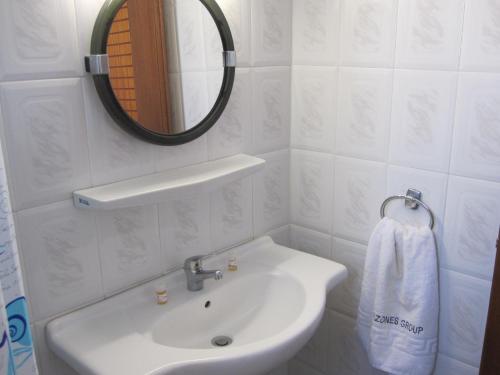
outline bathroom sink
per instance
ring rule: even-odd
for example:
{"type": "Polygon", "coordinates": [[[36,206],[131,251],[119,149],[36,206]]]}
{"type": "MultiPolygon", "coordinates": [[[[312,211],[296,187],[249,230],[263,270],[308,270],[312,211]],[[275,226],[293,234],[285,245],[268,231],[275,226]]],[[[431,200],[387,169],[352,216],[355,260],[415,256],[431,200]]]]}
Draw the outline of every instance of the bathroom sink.
{"type": "MultiPolygon", "coordinates": [[[[48,324],[46,332],[48,344],[55,353],[82,375],[92,374],[109,375],[179,374],[186,375],[255,375],[264,374],[294,356],[311,337],[319,324],[324,310],[326,293],[345,279],[347,275],[345,267],[337,263],[277,245],[267,236],[238,247],[231,251],[238,259],[238,272],[225,272],[222,281],[206,280],[203,290],[196,292],[187,291],[184,271],[178,271],[52,321],[48,324]],[[156,305],[155,288],[160,282],[168,287],[169,302],[165,305],[156,305]]],[[[224,253],[205,260],[205,268],[226,269],[229,255],[224,253]]]]}

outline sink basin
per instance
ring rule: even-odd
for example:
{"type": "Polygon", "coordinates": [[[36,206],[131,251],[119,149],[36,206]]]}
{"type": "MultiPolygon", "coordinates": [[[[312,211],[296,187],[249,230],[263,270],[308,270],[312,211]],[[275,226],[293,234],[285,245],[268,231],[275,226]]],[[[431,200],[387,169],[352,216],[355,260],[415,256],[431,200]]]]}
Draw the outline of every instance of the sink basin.
{"type": "MultiPolygon", "coordinates": [[[[237,272],[225,272],[223,281],[206,280],[204,289],[198,292],[188,292],[183,271],[178,271],[52,321],[48,324],[46,332],[48,344],[55,353],[82,375],[143,375],[147,374],[218,375],[255,375],[264,374],[294,356],[311,337],[319,324],[324,310],[326,293],[346,278],[347,274],[345,267],[337,263],[277,245],[267,236],[233,249],[239,268],[237,272]],[[156,305],[154,290],[159,281],[168,286],[169,302],[165,305],[156,305]]],[[[205,268],[226,269],[228,254],[220,254],[205,261],[205,268]]]]}

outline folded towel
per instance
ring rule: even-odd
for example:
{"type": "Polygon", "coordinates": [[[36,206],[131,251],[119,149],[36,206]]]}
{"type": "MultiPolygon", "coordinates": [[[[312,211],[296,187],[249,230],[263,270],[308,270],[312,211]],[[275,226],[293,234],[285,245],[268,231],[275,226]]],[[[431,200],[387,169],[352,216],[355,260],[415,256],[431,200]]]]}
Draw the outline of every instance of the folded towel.
{"type": "Polygon", "coordinates": [[[438,319],[439,311],[438,272],[436,248],[433,233],[427,226],[421,228],[403,225],[389,218],[384,218],[376,227],[370,239],[366,257],[358,315],[357,326],[358,332],[373,367],[397,375],[426,375],[432,373],[435,362],[438,340],[438,319]]]}

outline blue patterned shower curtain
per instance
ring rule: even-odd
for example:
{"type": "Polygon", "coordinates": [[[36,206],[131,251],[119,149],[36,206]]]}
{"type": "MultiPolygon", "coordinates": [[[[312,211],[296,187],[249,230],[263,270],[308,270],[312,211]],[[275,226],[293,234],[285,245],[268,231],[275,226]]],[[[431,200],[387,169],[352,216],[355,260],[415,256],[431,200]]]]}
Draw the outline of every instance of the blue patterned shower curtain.
{"type": "Polygon", "coordinates": [[[13,219],[5,170],[5,165],[2,150],[0,146],[0,337],[0,375],[32,375],[38,373],[34,357],[33,346],[27,307],[14,228],[13,219]]]}

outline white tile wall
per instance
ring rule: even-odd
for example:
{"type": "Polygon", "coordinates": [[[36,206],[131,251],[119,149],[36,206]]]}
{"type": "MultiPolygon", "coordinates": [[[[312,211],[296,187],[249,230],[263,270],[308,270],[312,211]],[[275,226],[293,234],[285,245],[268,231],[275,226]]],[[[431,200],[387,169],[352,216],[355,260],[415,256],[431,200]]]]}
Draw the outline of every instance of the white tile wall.
{"type": "Polygon", "coordinates": [[[160,205],[159,214],[161,243],[163,258],[165,261],[164,268],[171,269],[182,263],[186,258],[197,255],[202,255],[206,248],[212,248],[210,245],[210,198],[208,193],[195,196],[187,196],[183,199],[173,201],[160,205]]]}
{"type": "Polygon", "coordinates": [[[252,139],[252,107],[251,74],[250,69],[244,68],[237,68],[235,81],[229,102],[224,112],[218,122],[208,133],[208,146],[210,159],[214,159],[238,153],[247,153],[251,151],[252,139]]]}
{"type": "Polygon", "coordinates": [[[400,70],[395,72],[394,90],[392,106],[390,161],[395,164],[447,173],[449,168],[453,129],[457,82],[457,73],[451,72],[441,72],[400,70]]]}
{"type": "Polygon", "coordinates": [[[373,160],[386,161],[389,137],[393,71],[384,69],[340,68],[338,126],[336,132],[336,151],[340,154],[373,160]]]}
{"type": "Polygon", "coordinates": [[[269,231],[283,226],[288,224],[289,220],[289,159],[290,155],[288,150],[283,150],[258,156],[266,161],[265,169],[254,176],[253,194],[254,208],[254,223],[255,237],[260,236],[269,231]]]}
{"type": "Polygon", "coordinates": [[[333,191],[334,169],[333,156],[327,154],[300,150],[293,150],[291,156],[291,175],[290,180],[291,184],[290,189],[291,199],[290,206],[292,223],[312,228],[325,233],[331,233],[333,191]]]}
{"type": "Polygon", "coordinates": [[[266,67],[254,69],[252,75],[253,90],[252,109],[254,153],[264,153],[287,147],[290,141],[290,67],[266,67]]]}
{"type": "MultiPolygon", "coordinates": [[[[160,146],[153,147],[153,155],[155,159],[155,171],[158,172],[190,165],[200,163],[208,160],[208,135],[204,135],[199,138],[191,142],[182,145],[166,147],[160,146]]],[[[147,148],[151,148],[149,144],[147,148]]]]}
{"type": "Polygon", "coordinates": [[[253,234],[252,199],[252,180],[250,176],[245,179],[228,184],[210,196],[210,230],[212,250],[218,250],[230,247],[252,238],[253,234]]]}
{"type": "Polygon", "coordinates": [[[155,275],[160,275],[166,268],[164,260],[161,256],[157,206],[145,206],[99,213],[97,217],[98,234],[104,291],[108,295],[112,293],[155,275]]]}
{"type": "Polygon", "coordinates": [[[348,270],[348,276],[347,280],[332,291],[328,296],[327,304],[329,308],[335,309],[344,314],[356,318],[361,292],[361,286],[364,267],[364,263],[366,252],[366,246],[353,242],[343,240],[338,238],[333,238],[332,260],[345,265],[348,270]]]}
{"type": "Polygon", "coordinates": [[[282,246],[290,247],[290,228],[289,224],[284,226],[273,230],[267,233],[267,235],[271,237],[275,243],[276,243],[282,246]]]}
{"type": "MultiPolygon", "coordinates": [[[[447,189],[448,176],[444,174],[409,168],[394,166],[388,167],[388,176],[387,195],[404,195],[409,188],[417,186],[425,198],[425,202],[429,204],[433,211],[435,219],[435,231],[440,246],[442,246],[442,238],[447,189]]],[[[403,200],[398,202],[394,202],[387,207],[386,213],[391,217],[396,217],[401,221],[410,224],[422,226],[429,224],[429,215],[423,210],[408,210],[405,205],[403,200]]]]}
{"type": "Polygon", "coordinates": [[[99,99],[91,79],[87,78],[84,81],[85,104],[87,119],[87,126],[92,182],[95,186],[153,173],[155,169],[155,149],[144,142],[131,136],[123,130],[111,119],[99,99]]]}
{"type": "Polygon", "coordinates": [[[398,0],[345,0],[342,2],[341,25],[341,63],[344,65],[359,66],[382,67],[392,67],[394,63],[398,0]]]}
{"type": "Polygon", "coordinates": [[[463,25],[465,0],[447,0],[441,1],[413,0],[411,1],[399,1],[398,26],[396,57],[396,66],[406,68],[443,69],[454,70],[458,68],[460,55],[461,33],[463,25]]]}
{"type": "Polygon", "coordinates": [[[490,280],[492,276],[494,264],[498,226],[500,219],[500,184],[481,181],[452,176],[449,181],[444,229],[444,245],[441,254],[441,265],[468,274],[490,280]]]}
{"type": "Polygon", "coordinates": [[[251,62],[251,49],[250,45],[251,37],[251,31],[250,4],[251,0],[237,0],[235,1],[226,1],[218,2],[224,13],[231,29],[237,54],[237,66],[241,67],[244,66],[249,66],[251,62]]]}
{"type": "Polygon", "coordinates": [[[75,18],[75,6],[73,1],[51,0],[38,1],[34,3],[28,2],[7,0],[0,3],[0,47],[2,51],[0,58],[0,80],[17,80],[49,78],[73,77],[83,74],[83,64],[79,57],[79,49],[75,18]]]}
{"type": "Polygon", "coordinates": [[[445,355],[440,354],[437,359],[436,366],[434,374],[437,375],[479,375],[479,369],[449,357],[445,355]]]}
{"type": "Polygon", "coordinates": [[[290,363],[288,371],[289,371],[289,375],[319,375],[323,374],[321,372],[316,370],[308,365],[298,360],[294,359],[293,359],[290,363]]]}
{"type": "Polygon", "coordinates": [[[86,140],[85,115],[82,105],[83,96],[81,80],[76,78],[68,79],[4,83],[0,84],[0,99],[3,107],[4,131],[11,189],[13,196],[13,208],[16,210],[59,201],[70,198],[73,190],[90,186],[89,154],[86,140]]]}
{"type": "MultiPolygon", "coordinates": [[[[184,259],[192,255],[218,250],[267,233],[281,243],[289,244],[289,185],[291,21],[292,2],[285,0],[236,0],[220,2],[233,31],[238,62],[234,91],[227,109],[220,120],[208,134],[188,144],[174,147],[161,147],[133,138],[114,123],[100,102],[90,77],[83,73],[83,57],[89,53],[90,39],[95,19],[105,0],[46,0],[35,2],[0,1],[0,46],[3,52],[0,57],[0,133],[5,150],[21,253],[35,330],[41,375],[74,375],[73,371],[49,351],[45,343],[44,328],[48,319],[180,266],[184,259]],[[75,209],[70,200],[72,191],[232,155],[242,152],[260,154],[269,161],[263,174],[234,183],[214,192],[154,206],[95,214],[75,209]]],[[[185,85],[205,87],[203,94],[193,91],[193,101],[198,100],[202,109],[217,90],[206,91],[206,83],[196,76],[183,80],[185,85]]],[[[219,60],[212,49],[204,51],[185,43],[182,54],[198,53],[197,60],[213,64],[219,60]]],[[[190,27],[183,30],[185,36],[206,32],[206,18],[195,16],[190,27]]],[[[287,365],[276,370],[275,374],[286,375],[287,365]]],[[[199,112],[193,109],[188,113],[194,120],[199,112]]],[[[209,80],[217,80],[215,73],[209,80]]]]}
{"type": "Polygon", "coordinates": [[[32,312],[32,321],[37,321],[97,299],[103,296],[98,247],[96,220],[93,213],[74,208],[72,201],[68,200],[53,204],[22,211],[15,214],[16,227],[22,259],[25,271],[24,275],[27,281],[29,299],[32,312]]]}
{"type": "Polygon", "coordinates": [[[329,331],[329,321],[328,316],[324,316],[315,334],[309,342],[302,349],[297,356],[298,359],[323,372],[327,371],[329,352],[328,353],[329,331]]]}
{"type": "MultiPolygon", "coordinates": [[[[379,218],[380,203],[389,195],[405,193],[408,188],[418,188],[436,216],[435,230],[441,270],[441,343],[435,375],[477,374],[483,337],[496,240],[500,223],[500,28],[500,4],[496,0],[294,0],[293,17],[291,195],[291,244],[304,251],[328,253],[327,244],[332,243],[331,258],[348,266],[349,278],[327,297],[327,314],[330,318],[330,339],[322,342],[328,349],[329,363],[325,370],[322,358],[323,347],[310,344],[307,357],[303,353],[289,364],[289,373],[296,375],[381,374],[370,367],[353,330],[356,315],[367,240],[379,218]],[[334,175],[325,172],[327,160],[334,160],[334,175]],[[330,212],[324,206],[333,191],[334,197],[330,212]],[[340,16],[340,35],[334,25],[340,16]],[[337,105],[328,107],[332,97],[337,99],[337,105]],[[338,83],[330,75],[338,70],[338,83]],[[335,146],[328,147],[332,136],[335,146]]],[[[412,211],[405,208],[403,202],[394,202],[387,208],[387,215],[412,225],[428,225],[428,216],[423,210],[412,211]]]]}
{"type": "Polygon", "coordinates": [[[331,65],[338,62],[340,34],[340,0],[323,0],[319,1],[303,0],[293,0],[293,63],[300,65],[331,65]]]}
{"type": "Polygon", "coordinates": [[[451,167],[451,172],[455,174],[484,179],[500,182],[500,126],[500,75],[481,73],[462,73],[460,77],[458,96],[453,153],[451,167]]]}
{"type": "Polygon", "coordinates": [[[332,238],[330,235],[294,225],[290,225],[290,247],[299,250],[318,256],[329,259],[331,258],[332,238]]]}
{"type": "Polygon", "coordinates": [[[473,278],[465,275],[446,270],[441,270],[440,281],[440,291],[441,304],[439,329],[440,333],[439,349],[442,353],[475,367],[479,367],[480,363],[490,294],[491,282],[473,278]]]}
{"type": "Polygon", "coordinates": [[[382,163],[340,157],[336,157],[335,166],[336,173],[335,180],[334,215],[333,231],[336,236],[363,243],[367,243],[371,232],[379,220],[378,209],[386,194],[386,165],[382,163]]]}
{"type": "Polygon", "coordinates": [[[293,89],[292,106],[292,146],[300,148],[304,148],[317,151],[332,152],[334,148],[334,132],[336,120],[337,91],[338,71],[336,68],[324,67],[294,67],[292,74],[293,89]]]}
{"type": "Polygon", "coordinates": [[[328,362],[327,373],[336,375],[353,374],[368,375],[372,374],[372,369],[368,361],[367,356],[355,331],[355,320],[341,314],[327,310],[326,314],[328,322],[328,331],[330,339],[330,343],[328,349],[328,362]]]}
{"type": "Polygon", "coordinates": [[[464,70],[479,71],[500,71],[500,42],[498,38],[500,34],[500,26],[497,21],[500,15],[500,5],[497,1],[485,0],[466,0],[465,23],[463,37],[462,55],[461,66],[464,70]]]}
{"type": "Polygon", "coordinates": [[[286,65],[290,65],[291,59],[291,42],[292,2],[288,0],[251,0],[251,9],[252,61],[254,66],[286,65]]]}

